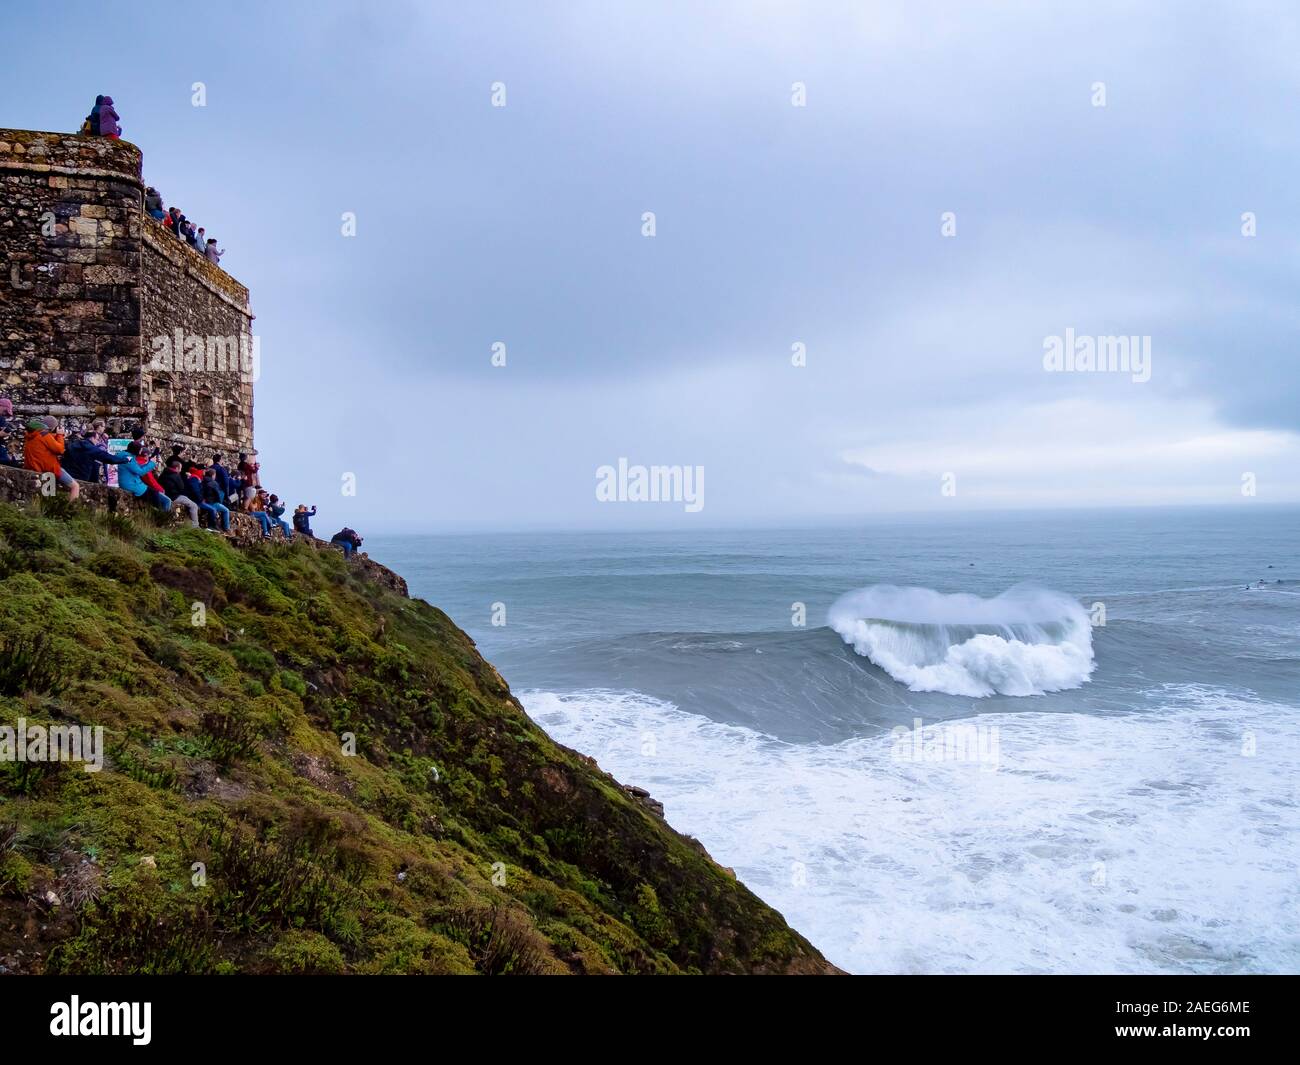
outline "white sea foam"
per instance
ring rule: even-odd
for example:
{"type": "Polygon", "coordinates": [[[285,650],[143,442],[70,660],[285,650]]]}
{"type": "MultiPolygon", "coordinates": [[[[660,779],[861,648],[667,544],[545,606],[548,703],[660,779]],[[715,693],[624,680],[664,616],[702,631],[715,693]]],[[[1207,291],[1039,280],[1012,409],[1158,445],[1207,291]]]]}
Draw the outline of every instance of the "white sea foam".
{"type": "Polygon", "coordinates": [[[940,692],[975,698],[997,695],[1028,696],[1077,687],[1086,682],[1094,667],[1090,619],[1078,601],[1055,591],[1022,584],[990,599],[967,594],[946,595],[929,589],[877,585],[842,595],[829,609],[828,624],[855,650],[914,691],[940,692]]]}
{"type": "Polygon", "coordinates": [[[621,780],[646,786],[663,803],[673,827],[696,836],[838,965],[855,972],[1279,972],[1300,970],[1300,839],[1294,766],[1300,763],[1300,718],[1289,708],[1194,686],[1156,692],[1140,712],[1111,716],[1064,713],[987,714],[972,719],[1000,732],[999,770],[972,762],[898,760],[889,733],[827,746],[786,744],[748,729],[720,724],[634,692],[524,693],[529,713],[559,740],[594,756],[621,780]]]}

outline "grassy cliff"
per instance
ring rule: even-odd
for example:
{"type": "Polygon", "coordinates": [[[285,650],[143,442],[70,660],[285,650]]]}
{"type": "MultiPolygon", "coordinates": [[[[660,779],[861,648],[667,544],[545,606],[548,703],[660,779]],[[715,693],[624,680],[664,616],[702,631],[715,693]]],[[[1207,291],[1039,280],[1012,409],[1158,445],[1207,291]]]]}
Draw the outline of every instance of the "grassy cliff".
{"type": "Polygon", "coordinates": [[[525,714],[499,675],[443,612],[364,578],[338,554],[279,544],[240,549],[209,533],[158,527],[142,519],[88,512],[59,498],[31,508],[0,504],[0,723],[104,725],[107,761],[98,774],[73,763],[0,762],[0,971],[62,973],[281,972],[432,973],[771,973],[832,971],[817,951],[691,840],[674,832],[590,760],[551,741],[525,714]]]}

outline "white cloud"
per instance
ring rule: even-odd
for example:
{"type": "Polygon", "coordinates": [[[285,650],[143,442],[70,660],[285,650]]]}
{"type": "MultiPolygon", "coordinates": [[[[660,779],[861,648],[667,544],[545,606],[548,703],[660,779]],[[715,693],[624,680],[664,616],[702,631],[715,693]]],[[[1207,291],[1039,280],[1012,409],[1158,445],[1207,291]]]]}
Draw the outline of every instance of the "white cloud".
{"type": "Polygon", "coordinates": [[[1236,429],[1221,425],[1205,402],[1132,401],[1124,403],[1073,399],[1037,404],[1011,404],[938,412],[911,433],[898,425],[885,442],[844,452],[844,460],[897,478],[941,504],[938,485],[944,473],[954,473],[958,484],[957,504],[1034,506],[1232,502],[1241,499],[1242,474],[1256,474],[1260,498],[1274,503],[1300,500],[1300,435],[1288,431],[1236,429]]]}

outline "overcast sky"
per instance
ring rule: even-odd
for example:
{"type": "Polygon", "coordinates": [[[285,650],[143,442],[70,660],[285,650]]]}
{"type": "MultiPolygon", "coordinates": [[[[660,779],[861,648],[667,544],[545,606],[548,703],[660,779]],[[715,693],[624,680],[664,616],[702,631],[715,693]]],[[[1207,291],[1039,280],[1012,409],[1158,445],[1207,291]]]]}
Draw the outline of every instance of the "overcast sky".
{"type": "Polygon", "coordinates": [[[250,288],[264,365],[256,396],[256,434],[268,487],[364,530],[775,524],[918,509],[1300,501],[1298,154],[1300,25],[1295,4],[950,3],[327,3],[119,3],[6,5],[1,14],[0,126],[73,131],[101,91],[114,95],[126,137],[144,149],[145,178],[228,249],[222,265],[250,288]],[[705,467],[705,506],[599,504],[596,467],[628,462],[705,467]],[[1150,375],[1045,371],[1044,338],[1075,335],[1150,337],[1150,375]],[[340,495],[344,473],[356,474],[356,498],[340,495]],[[356,237],[342,236],[343,212],[355,212],[356,237]],[[491,365],[495,342],[505,343],[506,366],[491,365]],[[655,236],[643,236],[643,213],[655,212],[655,236]]]}

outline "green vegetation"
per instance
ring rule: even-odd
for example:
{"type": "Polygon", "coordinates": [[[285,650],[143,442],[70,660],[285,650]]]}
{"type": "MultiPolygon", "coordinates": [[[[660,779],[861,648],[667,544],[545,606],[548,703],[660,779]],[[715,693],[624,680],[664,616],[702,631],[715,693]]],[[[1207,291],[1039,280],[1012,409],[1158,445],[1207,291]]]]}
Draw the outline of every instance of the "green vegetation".
{"type": "Polygon", "coordinates": [[[75,763],[0,762],[0,970],[63,973],[540,973],[825,972],[829,967],[815,950],[692,841],[673,832],[588,759],[554,743],[529,720],[500,677],[442,612],[368,581],[338,555],[283,544],[236,549],[219,537],[60,506],[0,507],[0,725],[103,725],[106,763],[96,774],[75,763]]]}

